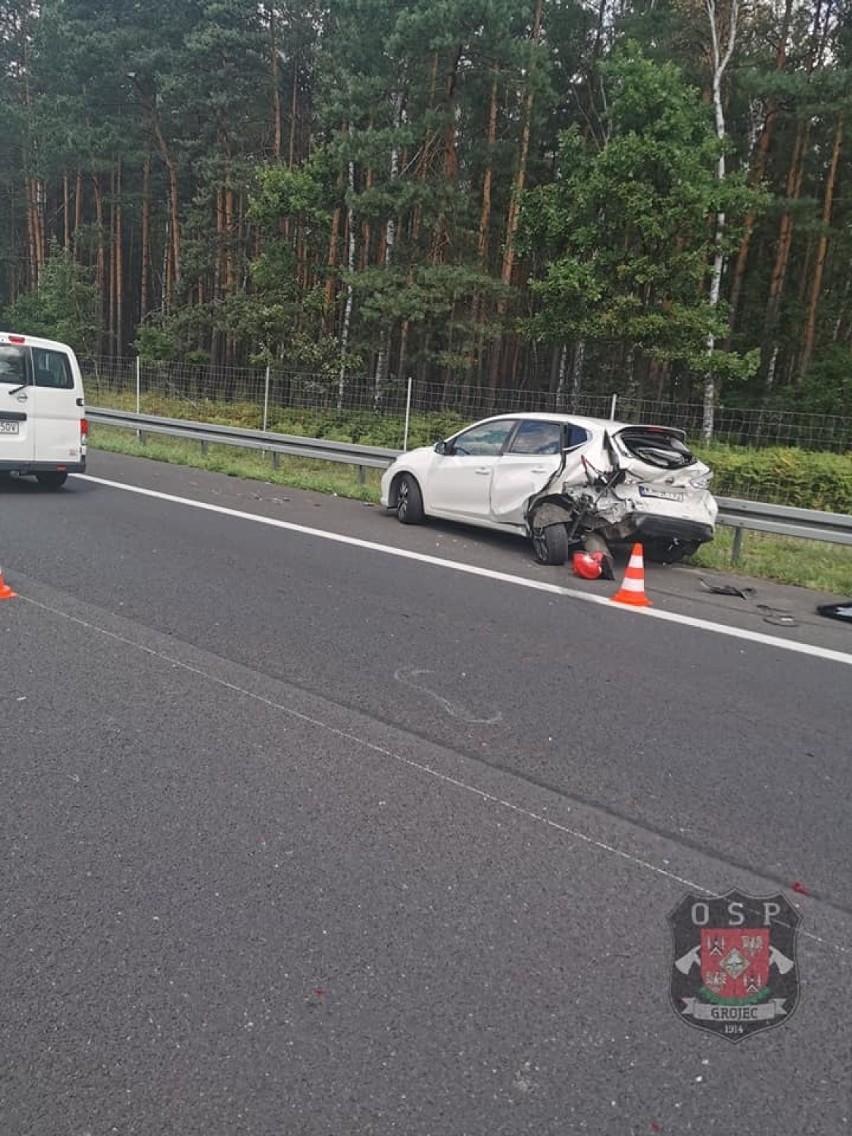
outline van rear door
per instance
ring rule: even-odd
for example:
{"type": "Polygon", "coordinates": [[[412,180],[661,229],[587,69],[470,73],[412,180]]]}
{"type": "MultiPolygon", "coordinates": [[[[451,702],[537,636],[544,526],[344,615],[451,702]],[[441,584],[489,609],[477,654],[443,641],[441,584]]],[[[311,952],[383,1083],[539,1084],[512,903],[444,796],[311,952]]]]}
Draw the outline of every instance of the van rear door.
{"type": "Polygon", "coordinates": [[[28,350],[24,347],[0,342],[0,469],[17,469],[32,462],[34,453],[34,432],[31,411],[29,364],[28,350]]]}
{"type": "Polygon", "coordinates": [[[83,416],[81,384],[77,381],[70,354],[59,350],[33,345],[32,349],[33,385],[30,389],[33,405],[31,413],[35,423],[35,460],[39,463],[71,464],[81,460],[81,442],[80,421],[83,416]]]}

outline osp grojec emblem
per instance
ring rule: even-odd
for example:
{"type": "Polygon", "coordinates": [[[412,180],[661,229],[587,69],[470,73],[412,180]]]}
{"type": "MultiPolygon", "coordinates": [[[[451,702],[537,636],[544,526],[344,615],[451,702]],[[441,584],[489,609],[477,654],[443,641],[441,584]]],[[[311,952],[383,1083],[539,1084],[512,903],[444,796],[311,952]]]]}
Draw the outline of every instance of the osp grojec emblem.
{"type": "Polygon", "coordinates": [[[673,937],[673,956],[670,981],[670,996],[677,1016],[693,1027],[717,1034],[735,1043],[759,1032],[788,1022],[799,1002],[799,970],[796,955],[796,933],[802,917],[783,894],[755,898],[735,889],[721,896],[686,895],[668,917],[673,937]]]}

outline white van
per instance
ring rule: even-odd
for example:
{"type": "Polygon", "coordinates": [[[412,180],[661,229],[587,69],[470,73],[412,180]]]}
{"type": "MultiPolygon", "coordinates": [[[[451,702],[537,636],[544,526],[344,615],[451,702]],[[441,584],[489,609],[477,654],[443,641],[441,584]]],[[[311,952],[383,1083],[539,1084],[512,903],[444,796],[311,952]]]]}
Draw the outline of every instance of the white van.
{"type": "Polygon", "coordinates": [[[81,370],[74,351],[67,345],[46,339],[0,331],[0,474],[34,475],[45,489],[58,489],[65,483],[69,472],[80,472],[86,469],[88,426],[85,416],[85,402],[81,370]]]}

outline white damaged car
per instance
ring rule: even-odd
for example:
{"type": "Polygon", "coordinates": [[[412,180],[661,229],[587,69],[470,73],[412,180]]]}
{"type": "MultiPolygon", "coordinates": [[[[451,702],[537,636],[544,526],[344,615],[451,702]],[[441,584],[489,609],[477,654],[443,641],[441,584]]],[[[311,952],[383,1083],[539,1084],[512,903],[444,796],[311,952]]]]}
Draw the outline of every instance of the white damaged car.
{"type": "Polygon", "coordinates": [[[531,539],[536,559],[543,564],[564,564],[574,550],[603,551],[611,567],[611,545],[641,542],[646,559],[672,564],[714,538],[718,506],[708,489],[713,472],[689,451],[684,432],[675,428],[544,413],[497,415],[471,425],[432,446],[416,448],[400,455],[381,477],[381,503],[406,524],[417,524],[428,516],[524,535],[531,539]]]}

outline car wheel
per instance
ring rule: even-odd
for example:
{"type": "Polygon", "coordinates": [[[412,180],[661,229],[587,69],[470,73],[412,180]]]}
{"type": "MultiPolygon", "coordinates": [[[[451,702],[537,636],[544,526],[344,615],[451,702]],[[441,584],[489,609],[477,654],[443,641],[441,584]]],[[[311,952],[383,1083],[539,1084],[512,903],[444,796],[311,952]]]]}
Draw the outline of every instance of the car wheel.
{"type": "Polygon", "coordinates": [[[567,531],[564,524],[560,523],[537,528],[533,523],[532,532],[532,540],[535,557],[539,563],[547,565],[564,565],[568,557],[569,547],[567,531]]]}
{"type": "Polygon", "coordinates": [[[695,541],[678,542],[674,540],[656,539],[643,543],[643,557],[650,562],[666,564],[673,564],[679,562],[686,557],[694,554],[699,546],[699,542],[695,541]]]}
{"type": "Polygon", "coordinates": [[[398,483],[396,493],[396,512],[398,520],[404,524],[419,524],[424,517],[422,495],[419,486],[415,478],[408,474],[403,474],[398,483]]]}
{"type": "Polygon", "coordinates": [[[63,486],[67,479],[67,472],[55,471],[43,471],[35,473],[38,484],[44,489],[49,490],[57,490],[63,486]]]}

